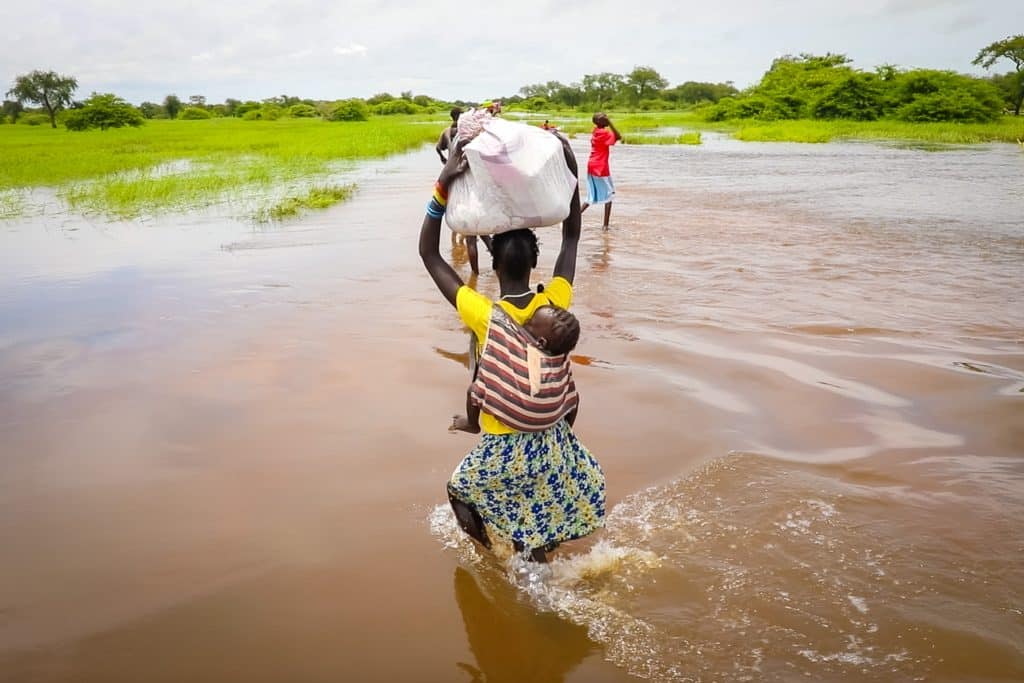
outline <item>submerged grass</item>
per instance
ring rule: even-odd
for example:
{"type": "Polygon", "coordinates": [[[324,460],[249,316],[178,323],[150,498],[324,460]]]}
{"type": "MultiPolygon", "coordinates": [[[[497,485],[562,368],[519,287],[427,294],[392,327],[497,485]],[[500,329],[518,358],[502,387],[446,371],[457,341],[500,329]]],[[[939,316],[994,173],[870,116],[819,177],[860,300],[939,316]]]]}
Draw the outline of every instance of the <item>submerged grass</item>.
{"type": "Polygon", "coordinates": [[[628,141],[631,144],[652,145],[700,145],[702,141],[701,131],[691,131],[680,134],[661,135],[657,134],[639,134],[631,135],[628,141]]]}
{"type": "Polygon", "coordinates": [[[311,188],[305,194],[297,196],[289,196],[272,206],[259,210],[255,217],[258,222],[265,222],[279,220],[296,215],[304,209],[323,209],[350,198],[357,187],[353,184],[347,185],[317,186],[311,188]]]}
{"type": "Polygon", "coordinates": [[[0,191],[0,219],[11,218],[21,215],[25,207],[25,199],[23,191],[15,190],[7,190],[5,191],[0,191]]]}
{"type": "MultiPolygon", "coordinates": [[[[300,179],[324,178],[337,161],[386,156],[436,140],[438,128],[404,117],[383,117],[364,122],[334,123],[318,120],[243,121],[236,119],[215,119],[199,121],[151,121],[141,128],[79,132],[28,126],[0,126],[0,197],[5,191],[38,186],[56,187],[60,196],[75,208],[129,217],[144,211],[202,206],[234,191],[275,187],[300,179]]],[[[12,201],[0,198],[0,206],[12,206],[12,201]]]]}

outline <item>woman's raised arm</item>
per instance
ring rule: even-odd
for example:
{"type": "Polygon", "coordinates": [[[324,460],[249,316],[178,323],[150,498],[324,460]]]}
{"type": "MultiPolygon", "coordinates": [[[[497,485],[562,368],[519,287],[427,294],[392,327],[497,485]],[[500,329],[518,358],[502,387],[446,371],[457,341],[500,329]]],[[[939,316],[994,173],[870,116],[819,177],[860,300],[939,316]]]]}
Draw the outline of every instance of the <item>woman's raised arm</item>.
{"type": "MultiPolygon", "coordinates": [[[[455,271],[441,255],[439,247],[442,215],[436,208],[437,200],[432,198],[421,227],[419,242],[419,253],[426,269],[444,297],[455,307],[457,291],[464,283],[455,271]]],[[[467,169],[468,163],[464,155],[465,141],[460,141],[449,151],[449,158],[439,176],[436,188],[446,201],[447,190],[452,180],[467,169]]]]}
{"type": "MultiPolygon", "coordinates": [[[[569,214],[562,224],[562,241],[560,251],[555,262],[553,275],[562,277],[572,283],[574,278],[577,256],[577,249],[581,231],[581,209],[578,185],[570,201],[570,209],[569,214]]],[[[561,139],[567,164],[572,174],[578,178],[578,168],[576,159],[567,138],[559,134],[555,134],[561,139]]]]}

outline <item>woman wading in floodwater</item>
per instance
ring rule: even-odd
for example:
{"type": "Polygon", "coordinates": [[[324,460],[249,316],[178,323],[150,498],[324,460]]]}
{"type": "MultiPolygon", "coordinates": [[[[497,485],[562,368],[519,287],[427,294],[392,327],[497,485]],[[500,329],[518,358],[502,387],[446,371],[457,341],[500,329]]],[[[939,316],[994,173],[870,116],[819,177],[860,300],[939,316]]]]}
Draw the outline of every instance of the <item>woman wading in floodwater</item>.
{"type": "MultiPolygon", "coordinates": [[[[456,469],[448,483],[448,496],[461,528],[485,547],[491,547],[486,525],[511,542],[518,552],[527,551],[535,561],[546,561],[546,553],[562,542],[582,537],[602,526],[605,512],[605,480],[599,464],[582,445],[564,419],[542,432],[517,432],[485,412],[480,415],[481,440],[456,469]]],[[[482,350],[494,305],[498,305],[517,323],[522,325],[543,305],[570,308],[580,232],[580,205],[578,189],[572,196],[569,215],[562,224],[562,245],[554,266],[553,277],[540,293],[534,293],[529,280],[540,250],[533,230],[521,229],[495,235],[492,242],[493,266],[498,278],[501,295],[497,304],[466,285],[440,254],[439,246],[442,216],[450,182],[468,167],[463,153],[464,141],[453,149],[438,181],[421,228],[419,250],[426,269],[446,300],[455,307],[463,321],[476,335],[482,350]]],[[[575,157],[563,138],[566,161],[573,174],[578,175],[575,157]]]]}

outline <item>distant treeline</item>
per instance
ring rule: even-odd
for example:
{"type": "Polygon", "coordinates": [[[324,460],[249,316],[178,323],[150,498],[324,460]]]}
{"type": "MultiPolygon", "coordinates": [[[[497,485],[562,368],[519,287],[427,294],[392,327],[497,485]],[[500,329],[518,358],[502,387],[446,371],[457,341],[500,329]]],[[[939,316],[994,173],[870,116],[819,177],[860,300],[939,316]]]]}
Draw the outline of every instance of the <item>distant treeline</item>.
{"type": "MultiPolygon", "coordinates": [[[[615,110],[650,111],[695,108],[711,121],[750,119],[769,121],[790,119],[875,120],[986,122],[998,118],[1006,109],[1019,113],[1024,96],[1024,34],[998,41],[982,49],[973,63],[989,68],[998,60],[1010,60],[1017,71],[980,78],[949,71],[922,69],[904,70],[890,64],[868,71],[852,68],[848,57],[840,54],[786,56],[776,59],[758,83],[740,92],[731,81],[716,83],[688,81],[672,86],[655,68],[638,65],[626,75],[607,72],[584,75],[580,81],[567,84],[556,81],[523,86],[517,94],[499,98],[508,108],[534,112],[615,110]]],[[[143,102],[137,108],[111,93],[94,93],[83,102],[72,99],[78,80],[52,72],[35,71],[18,77],[3,104],[2,121],[57,125],[63,123],[72,130],[140,125],[146,119],[199,119],[234,116],[246,120],[273,120],[281,118],[320,118],[336,121],[359,121],[375,115],[432,114],[457,106],[465,108],[477,103],[461,101],[449,102],[409,91],[394,95],[384,92],[365,99],[317,100],[281,95],[257,101],[228,98],[220,104],[210,104],[203,95],[192,95],[184,102],[175,94],[167,95],[161,103],[143,102]],[[41,105],[35,109],[25,108],[25,103],[41,105]]]]}
{"type": "Polygon", "coordinates": [[[861,120],[894,119],[915,122],[943,121],[982,122],[996,120],[1012,103],[1011,74],[984,79],[948,71],[923,69],[901,70],[888,64],[870,72],[852,68],[846,55],[828,54],[821,56],[803,54],[798,56],[786,56],[776,59],[758,84],[738,94],[721,99],[707,111],[707,119],[714,121],[737,119],[779,120],[794,119],[840,119],[861,120]]]}

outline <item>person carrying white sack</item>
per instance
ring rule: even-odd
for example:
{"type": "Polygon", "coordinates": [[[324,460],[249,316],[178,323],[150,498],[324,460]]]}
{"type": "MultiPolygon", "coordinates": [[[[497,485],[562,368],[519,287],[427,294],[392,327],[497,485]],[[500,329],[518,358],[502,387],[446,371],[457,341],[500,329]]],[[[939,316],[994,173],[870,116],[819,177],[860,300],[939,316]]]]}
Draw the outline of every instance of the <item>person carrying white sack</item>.
{"type": "MultiPolygon", "coordinates": [[[[497,308],[521,326],[541,307],[553,305],[567,310],[571,303],[580,232],[580,204],[578,186],[574,181],[561,211],[562,242],[552,277],[542,293],[535,293],[529,281],[540,250],[532,227],[545,226],[552,215],[536,216],[524,223],[520,205],[544,208],[544,193],[559,195],[560,187],[546,188],[531,185],[537,166],[524,163],[531,156],[544,156],[536,150],[518,148],[515,139],[490,130],[493,122],[474,140],[459,140],[436,184],[421,227],[418,249],[425,268],[443,296],[482,343],[486,337],[497,308]],[[493,264],[501,292],[496,302],[467,286],[440,254],[439,245],[442,218],[449,218],[462,200],[470,210],[478,208],[470,202],[474,192],[495,180],[486,165],[514,166],[496,174],[510,181],[496,196],[504,205],[478,215],[481,220],[499,220],[486,228],[493,233],[493,264]],[[484,143],[477,146],[478,166],[467,151],[480,139],[484,143]],[[494,136],[508,143],[500,155],[494,136]],[[462,185],[462,199],[456,200],[456,190],[462,185]],[[515,192],[522,186],[525,196],[515,192]]],[[[495,534],[534,561],[547,561],[547,554],[560,543],[588,535],[603,525],[606,505],[605,478],[598,462],[578,439],[564,417],[542,431],[517,431],[486,412],[480,414],[481,440],[459,464],[447,483],[448,497],[461,529],[489,549],[495,534]]],[[[557,145],[562,169],[575,181],[577,162],[566,140],[532,127],[535,132],[557,145]]]]}
{"type": "Polygon", "coordinates": [[[563,149],[565,139],[536,127],[495,117],[486,109],[476,108],[461,114],[457,126],[457,139],[466,142],[464,153],[469,166],[467,172],[455,178],[450,189],[445,219],[450,229],[465,235],[490,235],[521,228],[539,228],[558,224],[567,217],[569,201],[578,188],[578,180],[568,167],[563,149]]]}

